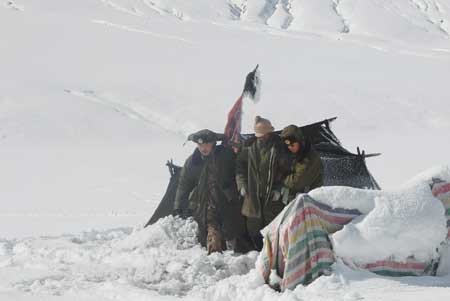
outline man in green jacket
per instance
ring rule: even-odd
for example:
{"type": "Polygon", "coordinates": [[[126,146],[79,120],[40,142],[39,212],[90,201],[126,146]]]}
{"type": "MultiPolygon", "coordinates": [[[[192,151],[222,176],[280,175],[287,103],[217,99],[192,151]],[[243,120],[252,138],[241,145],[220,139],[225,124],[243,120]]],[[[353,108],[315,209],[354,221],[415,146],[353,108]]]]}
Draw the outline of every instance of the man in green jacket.
{"type": "Polygon", "coordinates": [[[299,193],[306,193],[311,190],[323,185],[323,164],[319,154],[314,149],[309,141],[304,135],[301,128],[294,125],[289,125],[283,129],[281,136],[290,153],[289,173],[283,181],[283,190],[282,192],[283,202],[287,204],[289,202],[299,193]]]}
{"type": "Polygon", "coordinates": [[[176,194],[174,209],[176,214],[186,216],[192,213],[195,220],[198,224],[198,234],[199,242],[208,249],[208,253],[219,252],[225,249],[227,244],[237,252],[247,252],[248,248],[242,238],[245,233],[245,221],[240,212],[241,204],[235,182],[235,155],[232,150],[221,145],[216,145],[217,141],[222,139],[223,136],[206,129],[190,135],[187,139],[194,142],[198,145],[194,152],[186,161],[181,172],[176,194]]]}
{"type": "Polygon", "coordinates": [[[270,121],[259,116],[255,117],[255,139],[250,139],[238,155],[236,166],[236,180],[239,191],[243,199],[242,213],[246,218],[247,231],[250,236],[256,250],[261,250],[262,246],[262,237],[259,231],[270,223],[283,209],[284,205],[281,201],[281,197],[282,180],[284,176],[281,163],[284,155],[282,142],[280,138],[277,134],[273,133],[274,129],[270,121]]]}

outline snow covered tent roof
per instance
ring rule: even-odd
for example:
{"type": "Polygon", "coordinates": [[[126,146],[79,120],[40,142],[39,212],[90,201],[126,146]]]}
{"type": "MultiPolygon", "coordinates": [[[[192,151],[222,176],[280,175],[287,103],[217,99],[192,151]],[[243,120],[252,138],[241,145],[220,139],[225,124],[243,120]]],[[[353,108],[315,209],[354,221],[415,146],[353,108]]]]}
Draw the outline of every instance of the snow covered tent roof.
{"type": "MultiPolygon", "coordinates": [[[[366,154],[358,150],[356,154],[352,153],[344,148],[330,128],[330,123],[336,119],[336,117],[328,119],[301,127],[305,135],[311,142],[316,150],[319,152],[324,164],[324,186],[348,186],[358,188],[379,190],[381,188],[369,171],[365,162],[365,158],[376,156],[380,154],[366,154]]],[[[150,219],[145,226],[151,225],[161,218],[169,215],[173,213],[173,209],[178,181],[181,168],[171,161],[166,162],[171,175],[169,184],[165,194],[159,205],[150,219]]],[[[255,134],[243,134],[242,137],[245,140],[252,138],[255,134]]],[[[276,131],[278,135],[282,131],[276,131]]]]}

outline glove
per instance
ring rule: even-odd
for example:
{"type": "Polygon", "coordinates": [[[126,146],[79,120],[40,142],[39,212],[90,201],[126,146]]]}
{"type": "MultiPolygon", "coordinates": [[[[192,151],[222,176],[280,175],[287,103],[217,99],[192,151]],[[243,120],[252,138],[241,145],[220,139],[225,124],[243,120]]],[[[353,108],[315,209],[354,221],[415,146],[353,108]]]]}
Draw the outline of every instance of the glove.
{"type": "Polygon", "coordinates": [[[281,193],[279,191],[275,190],[273,191],[272,192],[272,201],[278,201],[280,199],[281,193]]]}
{"type": "Polygon", "coordinates": [[[240,195],[243,197],[245,197],[246,193],[246,190],[243,186],[240,190],[240,195]]]}
{"type": "Polygon", "coordinates": [[[290,190],[288,188],[284,187],[281,190],[281,200],[286,206],[290,200],[289,199],[289,194],[290,190]]]}

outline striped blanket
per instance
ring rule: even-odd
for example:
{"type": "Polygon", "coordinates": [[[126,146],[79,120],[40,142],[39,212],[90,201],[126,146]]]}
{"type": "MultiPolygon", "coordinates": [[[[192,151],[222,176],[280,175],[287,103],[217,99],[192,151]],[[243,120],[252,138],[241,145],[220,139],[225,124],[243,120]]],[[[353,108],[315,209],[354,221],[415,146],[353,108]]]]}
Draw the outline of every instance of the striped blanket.
{"type": "MultiPolygon", "coordinates": [[[[307,194],[303,194],[295,201],[289,204],[283,211],[264,231],[264,246],[257,263],[257,269],[264,278],[266,282],[274,288],[283,291],[287,289],[294,289],[298,284],[307,285],[322,275],[331,273],[331,266],[336,260],[330,240],[328,235],[340,230],[346,224],[361,214],[358,210],[352,210],[340,208],[332,208],[322,203],[316,201],[307,194]]],[[[404,262],[399,262],[392,258],[366,264],[357,264],[346,260],[342,260],[351,267],[365,269],[384,276],[411,276],[434,275],[437,267],[435,262],[421,262],[411,257],[404,262]]],[[[442,201],[446,209],[447,223],[450,239],[450,183],[441,182],[433,184],[431,188],[434,196],[442,201]]]]}
{"type": "Polygon", "coordinates": [[[264,237],[264,246],[258,262],[257,267],[267,283],[282,290],[295,288],[299,284],[308,284],[323,274],[330,274],[331,266],[335,261],[334,255],[328,235],[340,229],[355,217],[362,214],[357,210],[334,209],[313,199],[307,194],[303,194],[302,196],[289,204],[265,230],[264,237]],[[282,275],[282,280],[275,284],[278,275],[282,275]]]}
{"type": "Polygon", "coordinates": [[[443,181],[438,179],[433,179],[433,182],[431,186],[432,192],[433,195],[443,203],[445,209],[445,213],[447,218],[447,227],[448,231],[447,240],[448,242],[450,239],[450,182],[443,181]]]}

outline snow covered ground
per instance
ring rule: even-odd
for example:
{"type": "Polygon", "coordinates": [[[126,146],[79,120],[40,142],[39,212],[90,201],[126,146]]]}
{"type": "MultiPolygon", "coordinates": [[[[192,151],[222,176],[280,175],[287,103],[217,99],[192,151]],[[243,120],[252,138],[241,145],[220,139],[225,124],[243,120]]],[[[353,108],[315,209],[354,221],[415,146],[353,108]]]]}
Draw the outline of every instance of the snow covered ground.
{"type": "MultiPolygon", "coordinates": [[[[335,116],[339,117],[332,127],[345,146],[352,150],[359,146],[369,152],[383,152],[382,156],[367,160],[370,169],[383,188],[394,189],[421,171],[435,165],[448,164],[450,113],[448,81],[450,77],[450,0],[230,0],[0,0],[0,238],[0,300],[58,300],[165,299],[168,291],[186,298],[226,300],[273,299],[401,300],[434,296],[443,300],[450,295],[449,278],[389,279],[350,270],[338,263],[334,275],[280,296],[262,284],[251,270],[256,254],[239,257],[229,254],[208,256],[195,245],[166,247],[160,230],[140,230],[156,206],[165,190],[169,175],[163,163],[172,157],[180,165],[192,150],[193,145],[182,146],[187,134],[202,127],[222,131],[226,114],[241,90],[245,74],[260,63],[263,83],[261,102],[254,106],[247,104],[243,130],[250,131],[255,113],[270,118],[277,128],[293,123],[304,124],[335,116]],[[186,269],[187,287],[169,287],[173,282],[154,284],[160,273],[174,278],[186,269]],[[145,265],[146,259],[168,249],[172,255],[158,259],[158,265],[145,265]],[[156,239],[155,246],[145,243],[156,239]]],[[[166,221],[168,227],[189,227],[174,221],[166,221]]]]}

